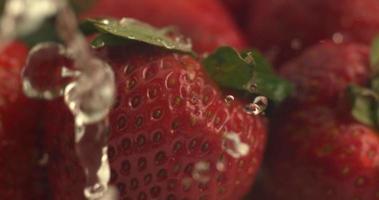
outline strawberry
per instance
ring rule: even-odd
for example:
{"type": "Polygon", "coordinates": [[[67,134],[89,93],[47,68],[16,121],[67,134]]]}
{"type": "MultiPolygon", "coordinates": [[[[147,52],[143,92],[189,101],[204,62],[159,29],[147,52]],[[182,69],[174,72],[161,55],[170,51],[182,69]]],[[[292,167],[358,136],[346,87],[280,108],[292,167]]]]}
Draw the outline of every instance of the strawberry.
{"type": "Polygon", "coordinates": [[[335,1],[297,0],[257,0],[251,5],[247,24],[249,37],[252,45],[266,52],[278,65],[295,56],[300,54],[302,49],[314,44],[320,40],[331,39],[340,42],[343,40],[361,42],[369,44],[373,38],[379,31],[379,2],[374,0],[351,0],[335,1]]]}
{"type": "Polygon", "coordinates": [[[246,23],[247,13],[249,6],[254,2],[251,0],[221,0],[225,6],[230,12],[237,22],[243,27],[244,27],[244,23],[246,23]]]}
{"type": "MultiPolygon", "coordinates": [[[[229,95],[225,97],[219,87],[237,90],[241,93],[252,90],[247,85],[252,84],[252,79],[260,85],[254,85],[255,91],[264,92],[275,101],[282,99],[288,87],[281,86],[282,81],[274,76],[257,53],[251,52],[239,54],[229,47],[220,48],[200,63],[187,47],[171,39],[164,34],[164,30],[158,30],[144,23],[130,19],[116,20],[103,19],[88,21],[89,25],[102,33],[92,42],[94,53],[111,65],[115,73],[117,90],[117,100],[109,116],[110,127],[109,132],[108,153],[111,169],[111,184],[117,187],[121,199],[239,199],[249,190],[261,161],[266,138],[265,119],[258,115],[264,103],[264,97],[256,98],[253,104],[245,108],[242,102],[229,95]],[[261,77],[270,78],[269,86],[261,77]]],[[[83,192],[85,181],[83,170],[75,153],[74,120],[67,108],[62,105],[61,98],[48,104],[44,119],[46,136],[44,140],[49,156],[48,170],[53,199],[84,199],[83,192]]],[[[35,55],[36,60],[45,58],[35,55]]]]}
{"type": "Polygon", "coordinates": [[[23,95],[20,74],[21,70],[26,58],[28,50],[24,44],[20,42],[12,42],[2,49],[0,53],[0,89],[0,181],[0,199],[12,199],[16,200],[33,199],[42,199],[36,191],[41,192],[43,188],[39,188],[39,185],[34,182],[39,178],[36,169],[38,168],[37,163],[39,152],[37,148],[38,142],[37,143],[38,124],[36,116],[39,110],[37,102],[28,99],[23,95]]]}
{"type": "Polygon", "coordinates": [[[82,14],[82,18],[91,17],[116,17],[114,18],[130,17],[145,21],[151,24],[159,27],[166,26],[172,26],[177,27],[180,32],[192,39],[196,52],[203,53],[213,51],[219,46],[228,45],[238,49],[246,47],[245,41],[243,37],[227,12],[217,0],[193,0],[189,1],[171,0],[163,2],[160,0],[100,0],[93,5],[88,11],[82,14]]]}
{"type": "Polygon", "coordinates": [[[299,57],[289,62],[281,68],[281,73],[294,82],[297,88],[293,97],[277,111],[271,126],[272,130],[272,137],[269,142],[268,151],[262,178],[263,192],[265,199],[275,200],[298,199],[317,200],[321,199],[330,200],[346,200],[351,199],[370,200],[379,199],[379,139],[378,132],[374,126],[365,122],[366,113],[364,109],[366,104],[365,100],[367,93],[359,97],[357,86],[348,86],[352,84],[366,86],[369,82],[372,71],[370,67],[369,50],[368,46],[357,44],[336,44],[332,41],[309,48],[299,57]],[[351,101],[351,96],[357,96],[351,101]]]}

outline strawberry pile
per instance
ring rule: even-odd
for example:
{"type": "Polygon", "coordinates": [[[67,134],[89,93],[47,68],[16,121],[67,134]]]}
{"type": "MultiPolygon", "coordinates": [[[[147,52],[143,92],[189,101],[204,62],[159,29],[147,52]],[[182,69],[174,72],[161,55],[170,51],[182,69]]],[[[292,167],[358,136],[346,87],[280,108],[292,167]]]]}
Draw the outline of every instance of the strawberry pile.
{"type": "MultiPolygon", "coordinates": [[[[104,160],[109,166],[109,188],[119,200],[332,200],[379,200],[379,36],[379,2],[374,0],[344,0],[338,1],[312,0],[168,0],[87,0],[70,2],[80,21],[77,31],[83,33],[90,55],[109,65],[115,77],[115,101],[106,119],[104,160]]],[[[59,39],[64,33],[57,33],[55,28],[63,21],[53,15],[31,34],[26,34],[0,47],[0,163],[0,200],[116,200],[105,196],[89,198],[87,191],[89,172],[78,149],[78,125],[66,96],[58,97],[54,94],[62,93],[83,74],[70,45],[59,39]],[[48,96],[44,102],[30,97],[48,96]]],[[[81,137],[98,139],[87,130],[81,137]]],[[[97,169],[98,176],[106,174],[105,169],[97,169]]],[[[89,149],[85,149],[86,155],[97,154],[89,149]]],[[[88,128],[104,119],[92,121],[88,128]]]]}

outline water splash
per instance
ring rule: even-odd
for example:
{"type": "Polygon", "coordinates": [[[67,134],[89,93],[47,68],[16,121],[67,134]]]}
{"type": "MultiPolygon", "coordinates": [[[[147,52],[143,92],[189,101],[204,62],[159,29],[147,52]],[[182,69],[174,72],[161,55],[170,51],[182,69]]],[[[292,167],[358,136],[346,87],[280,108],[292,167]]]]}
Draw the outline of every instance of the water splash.
{"type": "Polygon", "coordinates": [[[109,130],[108,115],[114,101],[115,91],[115,79],[114,74],[110,66],[101,60],[93,56],[85,38],[79,31],[75,14],[65,1],[55,0],[8,0],[0,26],[0,45],[18,35],[20,28],[24,28],[23,33],[28,33],[32,31],[27,25],[37,28],[47,17],[57,15],[57,31],[66,46],[53,43],[41,44],[33,49],[29,54],[28,61],[23,73],[23,84],[25,93],[30,97],[47,99],[48,100],[63,96],[66,104],[75,117],[75,146],[78,157],[86,176],[86,186],[83,191],[86,198],[92,200],[112,200],[117,199],[117,191],[113,188],[109,189],[110,169],[107,153],[107,145],[109,130]],[[58,62],[54,59],[47,63],[40,63],[39,61],[53,58],[70,58],[73,62],[69,64],[65,62],[58,62]],[[52,50],[39,54],[43,50],[52,50]],[[53,55],[48,56],[44,55],[49,53],[53,55]]]}
{"type": "Polygon", "coordinates": [[[250,149],[249,145],[245,143],[242,142],[238,134],[233,132],[228,132],[223,135],[222,146],[223,150],[231,156],[235,158],[240,158],[245,156],[249,153],[250,149]]]}
{"type": "Polygon", "coordinates": [[[45,19],[54,15],[58,10],[66,5],[66,1],[52,0],[6,0],[4,10],[0,22],[0,46],[4,46],[8,42],[18,36],[25,35],[34,32],[43,23],[45,19]]]}

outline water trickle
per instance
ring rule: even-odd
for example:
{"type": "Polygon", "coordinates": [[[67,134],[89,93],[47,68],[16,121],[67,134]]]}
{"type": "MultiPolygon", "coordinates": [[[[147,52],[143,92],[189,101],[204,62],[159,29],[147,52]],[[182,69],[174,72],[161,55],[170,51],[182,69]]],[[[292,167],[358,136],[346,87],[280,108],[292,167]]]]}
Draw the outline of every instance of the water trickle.
{"type": "Polygon", "coordinates": [[[262,96],[259,96],[254,99],[253,103],[250,103],[245,106],[245,108],[244,108],[246,113],[256,115],[263,114],[266,109],[268,105],[268,101],[266,97],[262,96]]]}
{"type": "Polygon", "coordinates": [[[235,158],[239,158],[245,156],[249,153],[250,148],[247,144],[242,142],[238,134],[233,132],[228,132],[224,134],[222,142],[222,146],[223,150],[231,156],[235,158]]]}
{"type": "MultiPolygon", "coordinates": [[[[93,56],[85,38],[79,31],[75,14],[65,1],[51,0],[9,0],[6,5],[6,9],[0,25],[0,44],[12,38],[7,31],[15,32],[23,23],[30,22],[34,16],[37,22],[42,21],[48,16],[57,15],[57,31],[66,46],[53,43],[44,43],[36,46],[30,53],[23,74],[23,84],[25,93],[30,97],[47,99],[49,100],[63,95],[66,104],[75,117],[75,149],[86,176],[86,185],[83,191],[87,199],[94,200],[112,200],[117,199],[117,193],[113,187],[109,189],[110,171],[107,152],[108,134],[109,134],[108,113],[113,105],[115,93],[115,79],[114,74],[110,66],[101,60],[93,56]],[[36,8],[44,8],[37,12],[36,8]]],[[[33,26],[38,27],[36,22],[33,26]]],[[[110,23],[104,20],[105,24],[110,23]]]]}

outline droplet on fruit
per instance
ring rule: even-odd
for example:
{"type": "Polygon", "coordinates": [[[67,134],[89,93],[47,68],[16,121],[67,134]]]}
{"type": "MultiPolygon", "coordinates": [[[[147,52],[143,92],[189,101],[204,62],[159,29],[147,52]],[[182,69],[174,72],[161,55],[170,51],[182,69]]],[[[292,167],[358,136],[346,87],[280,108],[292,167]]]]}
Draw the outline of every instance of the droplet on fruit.
{"type": "Polygon", "coordinates": [[[235,158],[239,158],[245,156],[249,153],[250,148],[247,144],[242,142],[238,134],[233,132],[228,132],[224,134],[222,142],[222,146],[223,150],[231,156],[235,158]]]}
{"type": "Polygon", "coordinates": [[[22,74],[23,78],[23,88],[26,95],[33,98],[41,98],[50,100],[59,96],[63,95],[64,88],[76,77],[81,73],[73,69],[73,63],[66,55],[65,47],[63,45],[56,43],[41,43],[32,48],[29,54],[22,74]]]}
{"type": "Polygon", "coordinates": [[[235,99],[234,96],[230,95],[227,95],[224,100],[227,105],[231,104],[235,99]]]}
{"type": "Polygon", "coordinates": [[[266,97],[262,96],[259,96],[254,99],[253,103],[247,104],[245,107],[245,112],[249,114],[258,115],[264,113],[268,105],[268,101],[266,97]]]}
{"type": "Polygon", "coordinates": [[[334,43],[339,44],[343,43],[344,39],[344,37],[342,33],[337,32],[333,34],[332,39],[334,43]]]}
{"type": "Polygon", "coordinates": [[[257,89],[257,84],[255,83],[253,83],[248,86],[248,91],[251,93],[256,93],[257,89]]]}
{"type": "Polygon", "coordinates": [[[303,45],[301,39],[297,38],[296,38],[292,40],[290,46],[291,44],[291,48],[294,50],[299,50],[301,49],[303,45]]]}
{"type": "Polygon", "coordinates": [[[210,178],[209,174],[210,170],[210,163],[206,161],[200,161],[195,164],[194,169],[192,173],[192,178],[196,181],[200,182],[201,183],[205,183],[209,182],[210,178]]]}

